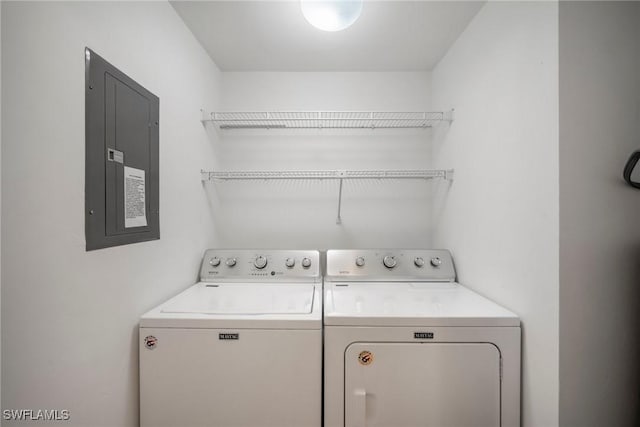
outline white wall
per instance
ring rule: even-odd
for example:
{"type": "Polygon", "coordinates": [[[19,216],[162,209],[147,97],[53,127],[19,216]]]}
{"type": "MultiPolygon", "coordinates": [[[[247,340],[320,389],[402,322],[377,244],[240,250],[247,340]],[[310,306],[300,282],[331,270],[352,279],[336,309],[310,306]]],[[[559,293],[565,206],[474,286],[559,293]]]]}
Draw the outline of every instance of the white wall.
{"type": "Polygon", "coordinates": [[[200,167],[210,167],[213,146],[200,122],[200,108],[216,109],[219,71],[168,3],[162,2],[15,2],[2,2],[2,24],[2,222],[2,407],[6,409],[69,409],[72,419],[64,425],[86,426],[138,426],[138,318],[144,312],[195,281],[203,250],[216,242],[209,201],[200,183],[200,167]],[[160,240],[85,253],[84,224],[84,49],[87,45],[160,98],[160,240]]]}
{"type": "Polygon", "coordinates": [[[561,2],[560,7],[560,402],[560,423],[563,427],[636,426],[640,424],[638,409],[640,401],[640,336],[637,329],[640,319],[640,192],[626,185],[621,177],[624,165],[629,155],[640,148],[640,4],[636,2],[561,2]]]}
{"type": "Polygon", "coordinates": [[[433,104],[435,109],[456,108],[456,119],[448,131],[439,132],[434,139],[434,160],[437,167],[455,167],[455,180],[449,189],[442,188],[438,191],[434,206],[435,246],[450,248],[456,261],[460,281],[518,314],[522,320],[523,354],[522,427],[552,427],[558,425],[558,114],[558,4],[550,2],[490,2],[484,6],[433,72],[433,104]]]}
{"type": "MultiPolygon", "coordinates": [[[[430,245],[429,209],[429,195],[435,183],[420,181],[347,181],[344,185],[342,225],[336,225],[338,181],[233,182],[209,184],[207,188],[215,208],[221,246],[314,248],[321,249],[345,247],[424,247],[430,245]]],[[[227,131],[216,145],[216,166],[219,170],[394,169],[423,169],[429,166],[431,130],[396,131],[378,130],[357,130],[349,133],[326,130],[303,130],[298,132],[270,130],[255,132],[227,131]]],[[[222,106],[225,111],[353,110],[376,111],[430,111],[430,74],[425,72],[388,73],[382,72],[299,72],[224,72],[222,82],[222,106]]]]}

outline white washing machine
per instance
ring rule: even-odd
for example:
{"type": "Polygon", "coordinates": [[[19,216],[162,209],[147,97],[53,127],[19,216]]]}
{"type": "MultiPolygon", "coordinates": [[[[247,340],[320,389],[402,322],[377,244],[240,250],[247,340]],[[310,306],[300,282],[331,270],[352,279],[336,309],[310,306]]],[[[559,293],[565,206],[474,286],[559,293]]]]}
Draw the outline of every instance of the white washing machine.
{"type": "Polygon", "coordinates": [[[163,426],[268,427],[321,427],[322,412],[322,284],[318,251],[254,250],[211,250],[205,253],[200,273],[200,282],[146,314],[140,319],[140,421],[142,426],[155,427],[163,426]]]}
{"type": "Polygon", "coordinates": [[[329,250],[326,261],[324,317],[325,330],[324,353],[324,427],[516,427],[520,425],[520,321],[515,314],[455,282],[456,275],[451,254],[444,250],[329,250]]]}

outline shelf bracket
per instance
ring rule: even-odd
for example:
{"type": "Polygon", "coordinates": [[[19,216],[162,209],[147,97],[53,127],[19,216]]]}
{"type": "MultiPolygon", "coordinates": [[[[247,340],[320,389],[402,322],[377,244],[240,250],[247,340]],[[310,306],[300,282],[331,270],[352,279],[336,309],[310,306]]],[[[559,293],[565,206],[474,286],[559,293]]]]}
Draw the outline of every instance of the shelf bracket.
{"type": "Polygon", "coordinates": [[[455,117],[455,109],[452,109],[443,113],[443,120],[448,122],[450,124],[454,121],[455,117]]]}
{"type": "Polygon", "coordinates": [[[204,109],[200,109],[201,113],[201,122],[206,125],[206,123],[211,122],[213,122],[215,119],[215,113],[213,112],[207,113],[204,109]]]}
{"type": "Polygon", "coordinates": [[[340,177],[339,182],[338,204],[336,223],[338,225],[342,223],[341,218],[341,204],[343,185],[343,179],[341,178],[340,177]]]}

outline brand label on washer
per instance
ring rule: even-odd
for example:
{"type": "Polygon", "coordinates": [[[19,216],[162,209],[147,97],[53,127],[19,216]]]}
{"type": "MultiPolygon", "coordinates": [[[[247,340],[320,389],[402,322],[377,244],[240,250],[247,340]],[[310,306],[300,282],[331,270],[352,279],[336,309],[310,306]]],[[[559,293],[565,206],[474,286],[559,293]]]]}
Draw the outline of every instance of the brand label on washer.
{"type": "Polygon", "coordinates": [[[432,332],[414,332],[414,338],[417,339],[433,339],[434,337],[434,333],[432,332]]]}
{"type": "Polygon", "coordinates": [[[145,344],[145,347],[148,349],[154,349],[157,345],[158,340],[157,339],[156,337],[149,335],[150,336],[146,336],[144,340],[145,344]]]}
{"type": "Polygon", "coordinates": [[[220,333],[219,335],[219,339],[222,340],[239,340],[239,333],[220,333]]]}
{"type": "Polygon", "coordinates": [[[358,356],[358,360],[361,365],[370,365],[373,361],[373,354],[369,351],[362,351],[358,356]]]}

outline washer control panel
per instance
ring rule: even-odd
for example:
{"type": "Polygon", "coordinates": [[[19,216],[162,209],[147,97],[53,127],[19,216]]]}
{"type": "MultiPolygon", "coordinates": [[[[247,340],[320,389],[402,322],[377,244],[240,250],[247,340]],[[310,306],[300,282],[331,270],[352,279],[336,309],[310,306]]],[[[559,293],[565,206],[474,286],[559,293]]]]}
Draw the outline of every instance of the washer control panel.
{"type": "Polygon", "coordinates": [[[455,281],[456,277],[455,269],[451,255],[448,250],[420,249],[394,249],[360,250],[328,250],[325,280],[364,281],[435,281],[450,282],[455,281]]]}
{"type": "Polygon", "coordinates": [[[311,281],[316,282],[320,280],[320,255],[318,251],[312,250],[264,250],[210,249],[205,252],[200,272],[200,280],[208,282],[218,281],[237,282],[274,282],[311,281]]]}

